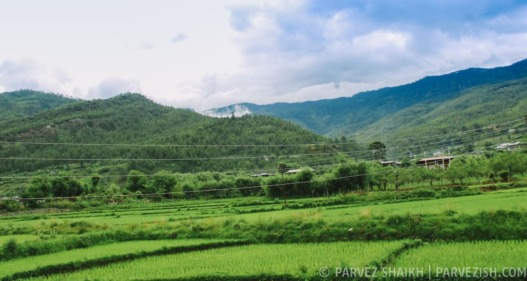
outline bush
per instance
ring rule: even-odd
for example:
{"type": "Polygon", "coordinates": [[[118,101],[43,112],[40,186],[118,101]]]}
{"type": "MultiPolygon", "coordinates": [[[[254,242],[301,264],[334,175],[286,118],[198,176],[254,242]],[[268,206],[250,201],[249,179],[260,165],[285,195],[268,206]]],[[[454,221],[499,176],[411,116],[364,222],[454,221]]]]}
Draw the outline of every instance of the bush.
{"type": "Polygon", "coordinates": [[[17,243],[15,239],[11,239],[4,243],[2,250],[3,252],[3,259],[9,259],[16,256],[18,251],[18,247],[17,243]]]}
{"type": "Polygon", "coordinates": [[[428,188],[426,189],[418,189],[411,192],[412,197],[417,198],[433,198],[437,195],[436,194],[435,190],[428,188]]]}

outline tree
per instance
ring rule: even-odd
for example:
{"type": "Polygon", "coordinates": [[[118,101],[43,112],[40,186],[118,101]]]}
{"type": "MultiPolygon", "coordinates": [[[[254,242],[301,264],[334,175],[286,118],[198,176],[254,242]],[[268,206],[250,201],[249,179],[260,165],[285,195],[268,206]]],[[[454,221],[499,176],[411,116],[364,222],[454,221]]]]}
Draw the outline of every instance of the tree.
{"type": "Polygon", "coordinates": [[[142,172],[135,170],[131,170],[129,173],[126,186],[127,189],[133,192],[139,191],[143,192],[146,188],[146,180],[145,176],[142,172]]]}
{"type": "Polygon", "coordinates": [[[281,174],[282,178],[283,181],[283,176],[289,169],[288,165],[284,163],[279,163],[278,166],[277,171],[281,174]]]}
{"type": "Polygon", "coordinates": [[[465,162],[466,167],[465,167],[467,174],[469,178],[476,178],[478,182],[479,182],[481,178],[485,176],[487,169],[488,162],[487,158],[479,156],[480,157],[474,156],[468,156],[465,162]]]}
{"type": "Polygon", "coordinates": [[[360,190],[365,189],[368,179],[368,166],[364,163],[349,163],[345,164],[342,164],[336,167],[334,171],[334,180],[331,181],[331,185],[333,186],[333,190],[339,190],[349,191],[360,190]]]}
{"type": "Polygon", "coordinates": [[[91,183],[93,191],[94,190],[96,189],[100,181],[100,177],[101,178],[99,174],[95,173],[96,174],[92,174],[91,179],[91,183]]]}
{"type": "Polygon", "coordinates": [[[373,153],[372,154],[373,159],[382,160],[384,160],[386,155],[386,148],[385,144],[379,141],[376,141],[369,144],[368,149],[369,150],[373,153]]]}
{"type": "Polygon", "coordinates": [[[243,196],[254,196],[260,194],[262,190],[260,178],[256,177],[237,177],[234,184],[238,190],[239,193],[243,196]]]}
{"type": "Polygon", "coordinates": [[[511,176],[518,173],[522,175],[522,177],[527,170],[527,154],[520,152],[513,152],[510,159],[512,163],[510,167],[512,175],[511,176]]]}
{"type": "Polygon", "coordinates": [[[468,175],[466,165],[466,160],[463,158],[456,158],[451,161],[451,162],[448,168],[445,173],[445,176],[453,183],[455,183],[455,179],[459,179],[460,183],[463,184],[463,179],[467,177],[468,175]]]}
{"type": "Polygon", "coordinates": [[[284,199],[284,207],[287,208],[287,186],[289,185],[285,185],[283,182],[284,178],[284,174],[289,170],[288,165],[287,165],[284,163],[280,163],[279,162],[277,170],[281,175],[282,179],[281,188],[284,199]]]}
{"type": "Polygon", "coordinates": [[[157,172],[155,173],[151,183],[151,187],[148,191],[155,193],[161,193],[166,197],[171,197],[170,193],[174,190],[173,189],[176,184],[176,179],[172,174],[167,171],[162,170],[162,171],[157,172]]]}
{"type": "Polygon", "coordinates": [[[430,169],[423,167],[419,167],[415,169],[421,180],[428,181],[431,187],[432,185],[433,187],[433,182],[441,179],[443,171],[443,169],[430,169]]]}
{"type": "Polygon", "coordinates": [[[314,174],[312,170],[308,169],[303,169],[296,175],[296,179],[295,190],[297,194],[302,196],[311,195],[311,182],[314,177],[314,174]]]}
{"type": "Polygon", "coordinates": [[[56,177],[51,180],[51,191],[53,196],[60,197],[69,197],[78,196],[85,193],[86,189],[82,183],[70,177],[65,176],[63,177],[56,177]]]}

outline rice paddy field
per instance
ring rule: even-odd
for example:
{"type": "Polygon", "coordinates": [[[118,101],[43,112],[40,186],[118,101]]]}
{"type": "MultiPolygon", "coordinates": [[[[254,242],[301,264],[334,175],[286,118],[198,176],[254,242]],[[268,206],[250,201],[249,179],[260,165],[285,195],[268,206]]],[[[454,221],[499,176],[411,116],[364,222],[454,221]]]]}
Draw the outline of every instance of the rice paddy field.
{"type": "Polygon", "coordinates": [[[118,263],[103,267],[81,271],[70,274],[51,276],[47,278],[30,280],[81,280],[87,276],[94,280],[129,280],[136,279],[140,280],[151,279],[183,278],[188,277],[193,278],[211,276],[225,276],[238,277],[256,275],[288,275],[298,278],[313,276],[317,275],[320,268],[337,266],[364,267],[374,260],[379,260],[402,246],[403,242],[397,241],[395,242],[343,242],[310,244],[254,245],[208,250],[201,252],[196,252],[148,258],[127,262],[118,263]]]}
{"type": "Polygon", "coordinates": [[[8,235],[0,236],[0,244],[3,244],[8,241],[12,239],[16,239],[15,240],[20,242],[31,241],[39,240],[41,236],[29,234],[22,234],[20,235],[8,235]]]}
{"type": "Polygon", "coordinates": [[[452,267],[456,270],[468,267],[494,269],[500,273],[504,270],[515,269],[515,275],[495,275],[501,278],[523,280],[523,268],[527,266],[527,188],[517,188],[471,195],[440,198],[410,198],[405,200],[391,199],[389,194],[382,200],[358,200],[353,202],[323,204],[340,198],[292,199],[287,202],[290,208],[284,209],[284,201],[259,198],[171,201],[153,203],[135,202],[119,205],[107,205],[81,210],[65,210],[51,209],[29,213],[7,214],[0,217],[0,243],[1,249],[0,280],[272,280],[323,280],[346,279],[350,276],[388,280],[450,278],[452,267]],[[414,268],[424,269],[426,273],[416,276],[406,270],[414,268]],[[359,269],[375,270],[378,275],[366,276],[359,269]],[[396,270],[387,275],[383,272],[385,268],[396,270]]]}
{"type": "MultiPolygon", "coordinates": [[[[451,211],[466,214],[475,214],[482,211],[495,210],[527,211],[527,189],[517,189],[504,192],[491,192],[475,196],[450,197],[431,200],[419,200],[407,202],[378,202],[371,204],[353,204],[296,210],[282,210],[283,202],[258,199],[259,204],[248,206],[236,206],[236,200],[219,200],[190,202],[186,201],[179,201],[164,203],[143,204],[105,208],[99,208],[95,211],[85,211],[61,213],[48,213],[41,215],[8,216],[0,218],[0,227],[28,227],[37,228],[41,226],[70,223],[81,220],[86,222],[103,226],[145,225],[168,224],[173,225],[178,223],[191,221],[195,222],[216,220],[221,221],[234,218],[249,221],[273,220],[294,217],[302,217],[306,219],[317,219],[322,218],[334,221],[350,220],[358,219],[366,215],[371,216],[390,214],[394,215],[415,214],[436,214],[451,211]],[[311,216],[315,211],[317,215],[311,216]]],[[[308,200],[303,199],[299,200],[291,200],[290,204],[297,202],[301,203],[308,200]]]]}
{"type": "Polygon", "coordinates": [[[44,255],[33,256],[24,258],[5,261],[0,264],[0,276],[9,276],[15,273],[28,271],[47,266],[64,264],[74,262],[93,260],[110,256],[133,254],[140,252],[149,252],[170,247],[194,245],[219,242],[219,240],[190,239],[188,240],[163,240],[141,241],[133,241],[103,245],[80,249],[77,249],[44,255]]]}
{"type": "Polygon", "coordinates": [[[469,278],[487,278],[490,280],[505,280],[510,279],[527,280],[527,241],[524,240],[520,241],[513,240],[511,241],[476,241],[460,243],[448,243],[444,242],[427,244],[417,249],[408,251],[401,255],[396,261],[393,266],[395,268],[409,268],[413,267],[425,269],[427,275],[432,278],[447,277],[453,278],[462,275],[469,278]]]}
{"type": "Polygon", "coordinates": [[[397,267],[408,267],[412,266],[425,267],[432,265],[435,267],[449,268],[458,267],[497,267],[499,270],[507,267],[522,267],[526,266],[527,248],[527,241],[523,240],[519,241],[515,240],[507,241],[487,241],[457,242],[446,242],[430,243],[418,248],[406,252],[400,256],[394,264],[397,267]]]}

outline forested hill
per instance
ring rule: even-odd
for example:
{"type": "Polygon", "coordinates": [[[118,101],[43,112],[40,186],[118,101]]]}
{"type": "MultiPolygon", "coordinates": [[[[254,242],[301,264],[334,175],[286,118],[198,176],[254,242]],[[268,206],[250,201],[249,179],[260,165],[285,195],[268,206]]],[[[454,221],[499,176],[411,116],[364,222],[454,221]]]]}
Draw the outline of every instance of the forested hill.
{"type": "Polygon", "coordinates": [[[298,154],[306,152],[306,147],[297,145],[281,147],[267,146],[229,146],[237,144],[264,145],[269,144],[300,144],[325,142],[325,138],[310,132],[291,122],[263,116],[218,119],[203,116],[190,110],[178,109],[160,105],[138,94],[123,94],[107,100],[81,101],[71,103],[24,118],[4,120],[0,121],[0,157],[4,159],[0,164],[0,173],[30,171],[60,165],[102,166],[121,167],[126,170],[137,169],[148,172],[164,169],[180,172],[186,172],[208,170],[244,170],[257,169],[267,165],[276,165],[271,160],[282,155],[298,154]]]}
{"type": "MultiPolygon", "coordinates": [[[[469,89],[476,87],[521,79],[527,77],[527,59],[508,66],[489,69],[472,68],[439,76],[427,77],[410,84],[360,93],[350,97],[297,103],[278,103],[266,105],[244,104],[211,110],[209,113],[222,113],[229,112],[236,108],[246,109],[253,114],[261,114],[273,116],[293,121],[317,133],[333,136],[359,134],[366,130],[376,128],[374,124],[383,120],[388,123],[401,111],[407,110],[406,115],[411,107],[426,105],[430,111],[443,103],[460,97],[469,89]]],[[[377,134],[384,134],[384,131],[376,131],[377,134]]],[[[414,115],[415,119],[421,115],[414,115]]]]}
{"type": "Polygon", "coordinates": [[[76,102],[79,100],[51,93],[47,93],[30,90],[20,90],[18,91],[2,93],[0,95],[0,120],[21,118],[31,116],[43,111],[58,107],[70,103],[76,102]]]}

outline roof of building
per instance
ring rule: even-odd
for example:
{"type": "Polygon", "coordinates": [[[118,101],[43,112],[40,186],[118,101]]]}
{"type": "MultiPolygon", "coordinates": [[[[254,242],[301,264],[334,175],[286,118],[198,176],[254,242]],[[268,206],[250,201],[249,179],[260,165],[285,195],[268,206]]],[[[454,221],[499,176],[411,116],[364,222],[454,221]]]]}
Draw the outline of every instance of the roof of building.
{"type": "Polygon", "coordinates": [[[292,170],[287,170],[289,171],[285,172],[286,174],[297,173],[301,172],[303,169],[290,169],[292,170]]]}
{"type": "Polygon", "coordinates": [[[395,161],[380,161],[380,164],[383,165],[401,165],[401,162],[395,161]]]}
{"type": "Polygon", "coordinates": [[[439,157],[423,158],[422,159],[417,162],[431,161],[442,160],[448,160],[446,159],[450,160],[454,158],[453,156],[443,156],[439,157]]]}
{"type": "Polygon", "coordinates": [[[258,174],[253,174],[252,177],[263,177],[272,176],[272,174],[268,173],[260,173],[258,174]]]}
{"type": "Polygon", "coordinates": [[[516,146],[520,145],[520,142],[517,142],[513,143],[503,143],[496,146],[496,149],[503,149],[508,148],[512,146],[516,146]]]}

